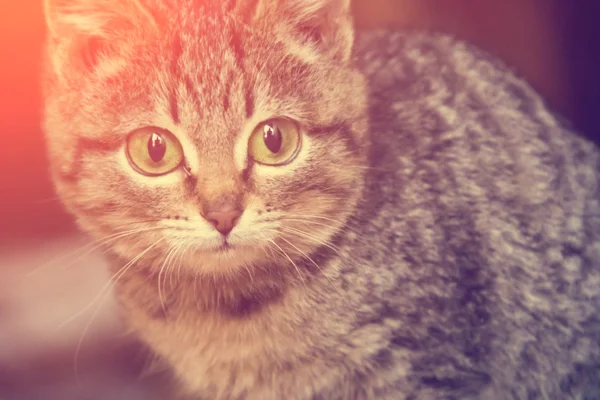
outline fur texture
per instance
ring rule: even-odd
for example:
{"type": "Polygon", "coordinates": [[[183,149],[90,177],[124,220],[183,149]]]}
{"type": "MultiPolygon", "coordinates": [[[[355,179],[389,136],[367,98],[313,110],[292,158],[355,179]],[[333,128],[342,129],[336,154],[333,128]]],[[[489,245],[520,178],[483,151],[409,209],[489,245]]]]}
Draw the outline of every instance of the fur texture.
{"type": "Polygon", "coordinates": [[[123,1],[117,9],[89,0],[48,0],[49,36],[45,80],[45,125],[57,191],[85,231],[107,240],[119,299],[135,333],[174,371],[181,393],[196,399],[575,399],[600,397],[600,208],[598,192],[600,157],[597,147],[579,137],[548,111],[541,99],[524,81],[482,51],[443,35],[390,32],[361,33],[355,42],[347,0],[275,1],[123,1]],[[182,143],[186,167],[160,178],[136,174],[126,160],[123,143],[128,132],[148,125],[170,130],[182,143]],[[248,135],[260,121],[280,115],[296,120],[303,134],[303,147],[294,162],[277,168],[253,164],[247,155],[248,135]],[[220,234],[201,216],[201,210],[226,199],[240,203],[245,211],[229,237],[232,249],[219,251],[220,234]]]}

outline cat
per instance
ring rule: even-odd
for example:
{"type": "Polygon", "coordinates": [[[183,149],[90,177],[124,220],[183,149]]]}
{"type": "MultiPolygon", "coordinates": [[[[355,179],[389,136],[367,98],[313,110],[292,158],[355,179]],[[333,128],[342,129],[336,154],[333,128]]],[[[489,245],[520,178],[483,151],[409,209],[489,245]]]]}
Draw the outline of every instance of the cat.
{"type": "Polygon", "coordinates": [[[568,126],[519,75],[483,50],[444,34],[382,30],[354,32],[349,0],[110,0],[46,0],[48,34],[44,71],[44,122],[54,187],[84,232],[105,240],[117,297],[131,329],[173,373],[177,395],[197,399],[600,399],[600,208],[598,192],[600,161],[599,149],[568,126]]]}

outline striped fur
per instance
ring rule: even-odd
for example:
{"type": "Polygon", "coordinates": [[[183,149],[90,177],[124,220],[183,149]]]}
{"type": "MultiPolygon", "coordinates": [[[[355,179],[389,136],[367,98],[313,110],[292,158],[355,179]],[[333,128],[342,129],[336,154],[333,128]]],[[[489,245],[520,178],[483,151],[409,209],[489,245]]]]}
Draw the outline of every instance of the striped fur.
{"type": "Polygon", "coordinates": [[[600,204],[598,200],[600,153],[551,114],[534,91],[504,66],[473,47],[442,35],[383,32],[362,33],[355,42],[348,0],[47,0],[48,39],[45,72],[45,128],[56,190],[83,229],[98,238],[121,233],[106,246],[117,281],[117,295],[133,330],[174,373],[176,394],[196,399],[333,399],[576,399],[597,397],[600,359],[600,204]],[[151,178],[134,172],[126,159],[123,142],[129,131],[155,125],[177,135],[185,151],[185,164],[169,175],[151,178]],[[280,167],[264,167],[248,158],[248,136],[261,121],[279,116],[295,119],[302,133],[302,148],[294,162],[280,167]],[[245,210],[230,236],[232,251],[214,250],[221,237],[202,216],[202,210],[228,199],[245,210]]]}

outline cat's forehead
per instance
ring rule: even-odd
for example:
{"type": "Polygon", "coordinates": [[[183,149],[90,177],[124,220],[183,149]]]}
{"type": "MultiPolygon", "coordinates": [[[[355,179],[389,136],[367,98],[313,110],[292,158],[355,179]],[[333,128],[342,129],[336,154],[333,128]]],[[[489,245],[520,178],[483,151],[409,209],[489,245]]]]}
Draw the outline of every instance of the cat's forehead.
{"type": "MultiPolygon", "coordinates": [[[[320,76],[325,67],[322,63],[307,61],[289,49],[271,25],[249,26],[244,20],[217,7],[208,12],[206,7],[182,8],[165,21],[160,35],[150,40],[145,36],[138,36],[132,58],[126,58],[115,79],[110,80],[116,85],[110,85],[109,101],[104,101],[101,107],[120,121],[117,131],[124,134],[141,126],[155,125],[167,129],[175,127],[186,135],[196,146],[204,151],[214,148],[232,147],[246,125],[259,113],[264,119],[283,116],[301,121],[312,119],[321,98],[324,80],[320,76]]],[[[106,129],[114,131],[114,126],[106,129]]],[[[322,103],[320,109],[326,108],[322,103]]]]}
{"type": "MultiPolygon", "coordinates": [[[[174,29],[163,50],[159,79],[162,83],[155,88],[160,98],[158,106],[163,114],[167,113],[174,124],[184,130],[191,140],[204,147],[217,145],[232,144],[248,121],[256,119],[258,115],[266,118],[282,114],[297,114],[299,100],[291,101],[285,98],[293,95],[291,88],[292,73],[298,74],[305,65],[298,60],[294,62],[278,43],[261,41],[264,37],[233,20],[222,19],[223,25],[215,25],[217,18],[205,17],[209,24],[197,29],[174,29]]],[[[297,87],[301,82],[295,80],[297,87]]]]}
{"type": "Polygon", "coordinates": [[[246,53],[236,48],[233,38],[227,38],[227,32],[220,32],[211,38],[190,38],[189,32],[182,31],[173,40],[171,61],[161,69],[168,75],[169,90],[163,92],[163,107],[167,106],[169,115],[174,123],[186,129],[190,137],[195,141],[207,146],[206,139],[212,144],[221,145],[232,141],[245,119],[250,118],[256,109],[254,90],[255,81],[251,70],[254,63],[248,62],[246,53]]]}

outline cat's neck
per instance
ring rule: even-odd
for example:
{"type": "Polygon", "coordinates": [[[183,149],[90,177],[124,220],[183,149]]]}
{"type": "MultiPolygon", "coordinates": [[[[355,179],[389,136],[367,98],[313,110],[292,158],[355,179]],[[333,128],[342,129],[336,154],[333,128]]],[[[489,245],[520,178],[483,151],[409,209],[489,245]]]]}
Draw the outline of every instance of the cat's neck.
{"type": "MultiPolygon", "coordinates": [[[[189,316],[191,312],[201,315],[210,314],[235,319],[245,319],[261,313],[267,307],[282,301],[292,289],[299,289],[311,293],[322,277],[323,271],[318,269],[311,263],[298,262],[299,269],[292,274],[289,268],[283,268],[277,265],[254,269],[254,273],[250,275],[242,273],[219,277],[199,275],[193,271],[185,270],[169,275],[160,272],[159,268],[149,268],[145,265],[130,269],[121,275],[115,283],[115,290],[118,296],[127,307],[146,314],[151,318],[170,318],[184,314],[189,316]]],[[[121,263],[115,257],[111,263],[115,273],[121,263]]]]}

